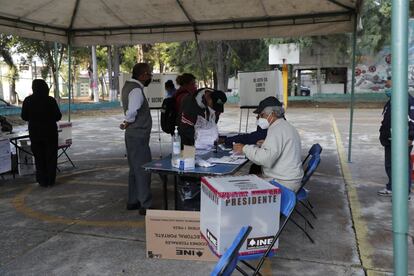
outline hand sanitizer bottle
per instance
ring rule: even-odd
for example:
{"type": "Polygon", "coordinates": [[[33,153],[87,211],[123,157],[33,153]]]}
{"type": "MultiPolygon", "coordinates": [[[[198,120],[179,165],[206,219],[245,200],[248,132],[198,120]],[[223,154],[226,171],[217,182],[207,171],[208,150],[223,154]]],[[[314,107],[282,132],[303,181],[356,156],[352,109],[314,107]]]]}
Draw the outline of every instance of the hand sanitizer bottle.
{"type": "Polygon", "coordinates": [[[181,139],[178,133],[178,131],[177,127],[175,127],[174,134],[172,137],[172,152],[171,163],[173,167],[179,167],[179,161],[181,150],[181,139]]]}

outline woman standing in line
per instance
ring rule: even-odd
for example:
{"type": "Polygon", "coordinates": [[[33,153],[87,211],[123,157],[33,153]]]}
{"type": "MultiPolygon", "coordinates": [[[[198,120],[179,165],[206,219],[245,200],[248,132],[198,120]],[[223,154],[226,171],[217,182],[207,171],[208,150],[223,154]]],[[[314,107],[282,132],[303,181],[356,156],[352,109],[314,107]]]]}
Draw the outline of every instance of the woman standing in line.
{"type": "Polygon", "coordinates": [[[29,135],[31,142],[31,149],[35,158],[36,174],[36,181],[43,187],[53,186],[55,183],[57,163],[58,139],[57,121],[61,119],[62,115],[55,99],[49,96],[49,88],[46,82],[42,79],[35,79],[32,83],[33,94],[25,98],[22,107],[21,118],[26,121],[28,121],[29,135]]]}

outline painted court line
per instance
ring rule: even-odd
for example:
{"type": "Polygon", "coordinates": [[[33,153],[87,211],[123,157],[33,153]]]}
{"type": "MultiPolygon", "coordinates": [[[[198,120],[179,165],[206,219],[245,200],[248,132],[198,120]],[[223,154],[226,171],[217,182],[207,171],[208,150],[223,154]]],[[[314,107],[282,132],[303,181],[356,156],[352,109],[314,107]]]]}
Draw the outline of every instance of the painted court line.
{"type": "MultiPolygon", "coordinates": [[[[118,227],[135,228],[142,228],[146,225],[144,220],[138,221],[116,221],[96,220],[72,219],[59,216],[50,215],[30,208],[25,204],[26,198],[32,191],[35,187],[31,186],[24,190],[12,199],[12,204],[15,209],[26,216],[37,220],[50,223],[54,223],[68,225],[80,225],[84,226],[105,227],[113,227],[120,228],[118,227]]],[[[58,179],[61,180],[65,178],[85,173],[99,171],[104,170],[114,169],[118,167],[106,167],[102,168],[80,171],[76,172],[59,177],[58,179]]]]}
{"type": "Polygon", "coordinates": [[[338,154],[342,173],[345,183],[349,201],[351,212],[351,217],[355,231],[357,244],[360,257],[364,270],[371,270],[375,269],[372,264],[371,256],[372,256],[373,249],[368,241],[367,225],[362,216],[361,210],[361,206],[352,176],[350,169],[348,165],[344,147],[343,146],[341,135],[336,123],[335,119],[332,115],[332,126],[336,141],[338,154]]]}

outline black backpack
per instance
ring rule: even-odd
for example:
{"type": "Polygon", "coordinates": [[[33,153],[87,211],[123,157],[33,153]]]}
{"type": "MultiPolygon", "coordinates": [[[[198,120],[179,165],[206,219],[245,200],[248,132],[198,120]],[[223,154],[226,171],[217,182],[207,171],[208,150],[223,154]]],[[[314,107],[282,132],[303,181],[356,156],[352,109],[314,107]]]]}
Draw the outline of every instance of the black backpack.
{"type": "Polygon", "coordinates": [[[13,128],[11,123],[7,121],[6,117],[0,116],[0,121],[1,131],[4,132],[11,132],[13,128]]]}
{"type": "Polygon", "coordinates": [[[175,98],[173,97],[168,97],[170,98],[165,98],[162,103],[161,110],[161,127],[164,132],[169,134],[173,134],[175,129],[176,124],[177,112],[175,108],[175,98]]]}

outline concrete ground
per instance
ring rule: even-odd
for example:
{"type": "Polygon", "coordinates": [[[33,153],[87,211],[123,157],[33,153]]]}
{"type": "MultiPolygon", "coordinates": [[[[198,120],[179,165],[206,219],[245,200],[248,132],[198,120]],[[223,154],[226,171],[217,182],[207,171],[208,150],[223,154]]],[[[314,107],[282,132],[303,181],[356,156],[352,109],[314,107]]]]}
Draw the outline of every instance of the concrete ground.
{"type": "MultiPolygon", "coordinates": [[[[201,262],[147,259],[145,255],[145,219],[135,211],[125,211],[128,169],[122,131],[117,128],[122,119],[120,109],[110,112],[99,112],[92,116],[73,116],[73,145],[68,152],[78,166],[74,170],[67,163],[59,165],[63,172],[58,174],[58,184],[52,188],[42,188],[35,184],[32,176],[18,177],[13,180],[9,175],[0,185],[0,275],[208,275],[215,263],[201,262]]],[[[378,197],[376,192],[385,186],[386,177],[383,167],[383,152],[378,140],[378,128],[381,117],[381,109],[356,109],[352,157],[352,163],[346,163],[348,136],[349,112],[345,109],[289,108],[287,119],[298,128],[302,138],[303,157],[313,143],[318,142],[323,148],[321,164],[309,184],[311,191],[310,197],[319,219],[312,219],[316,229],[307,228],[315,240],[314,245],[290,222],[281,237],[278,255],[269,259],[261,270],[264,275],[392,275],[392,246],[391,199],[378,197]]],[[[227,107],[219,123],[220,132],[238,132],[239,109],[227,107]]],[[[154,133],[150,139],[154,159],[170,150],[170,141],[167,135],[161,134],[161,148],[157,131],[157,117],[154,111],[154,133]]],[[[413,224],[414,199],[408,202],[410,210],[409,271],[414,276],[414,235],[413,224]]],[[[160,178],[153,174],[152,181],[155,208],[162,208],[160,178]]],[[[173,206],[173,188],[169,186],[169,205],[173,206]]],[[[254,129],[254,117],[250,116],[249,130],[254,129]]],[[[300,217],[295,218],[304,225],[300,217]]],[[[248,165],[241,172],[246,173],[248,165]]]]}

